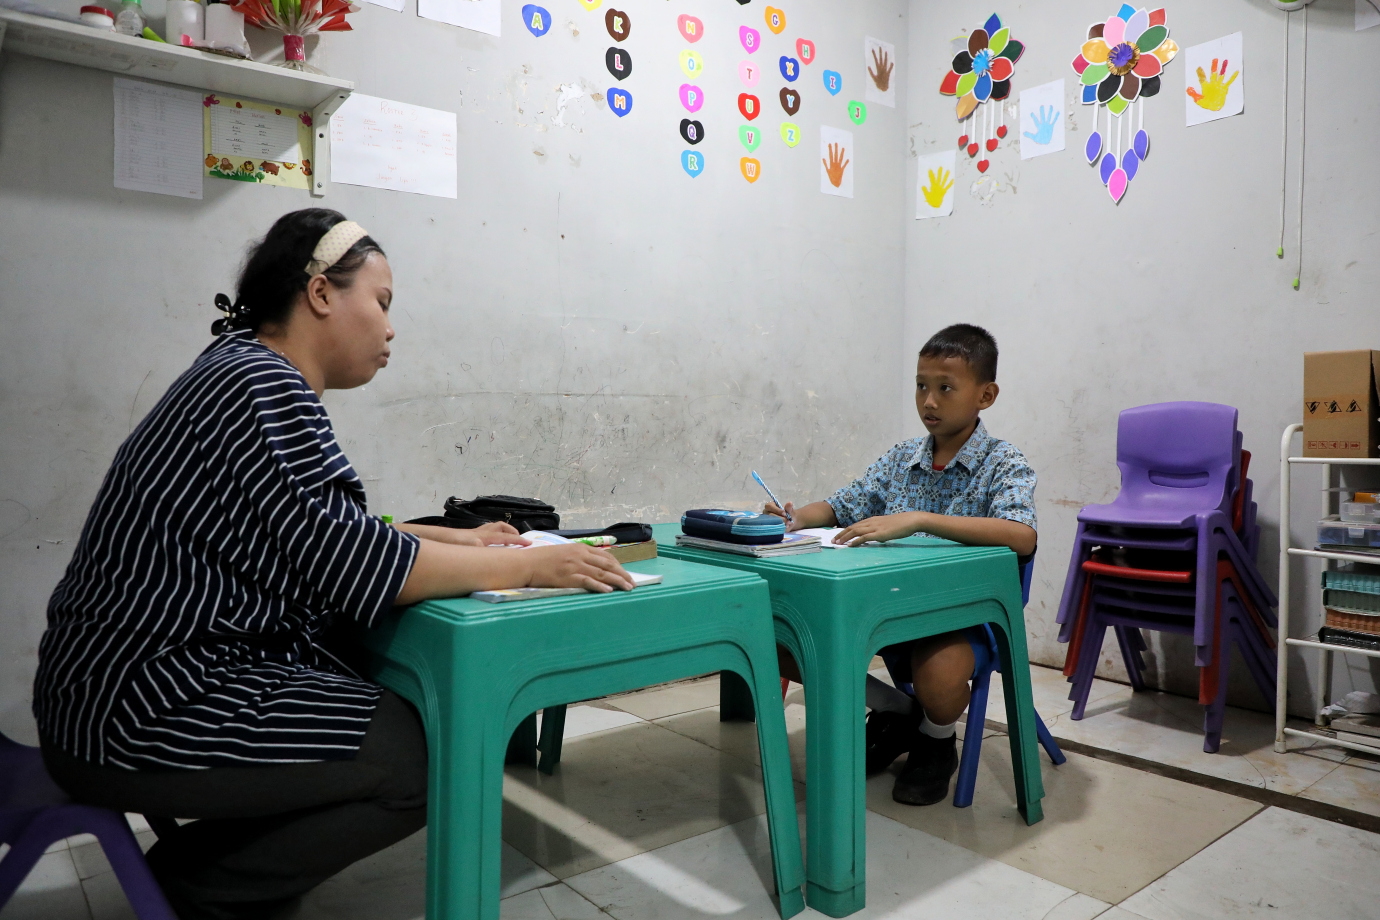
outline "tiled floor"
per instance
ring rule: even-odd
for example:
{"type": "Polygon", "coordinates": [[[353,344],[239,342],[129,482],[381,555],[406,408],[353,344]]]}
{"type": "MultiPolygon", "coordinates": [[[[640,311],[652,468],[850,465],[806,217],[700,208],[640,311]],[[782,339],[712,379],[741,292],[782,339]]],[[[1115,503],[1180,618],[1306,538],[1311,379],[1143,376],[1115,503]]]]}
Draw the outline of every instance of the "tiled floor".
{"type": "MultiPolygon", "coordinates": [[[[1373,919],[1380,894],[1380,836],[1232,794],[1231,783],[1380,814],[1380,763],[1320,747],[1286,755],[1272,753],[1273,721],[1260,714],[1230,711],[1221,754],[1201,753],[1201,710],[1191,701],[1098,681],[1085,720],[1072,722],[1062,674],[1049,669],[1031,669],[1037,707],[1057,737],[1121,755],[1124,762],[1070,752],[1067,764],[1055,768],[1042,753],[1045,820],[1028,828],[1016,812],[1008,739],[1000,728],[987,728],[974,804],[969,809],[903,807],[890,800],[891,773],[868,781],[868,905],[858,919],[926,917],[1033,920],[1179,920],[1227,917],[1373,919]],[[1127,766],[1138,758],[1213,778],[1212,787],[1127,766]]],[[[561,767],[550,778],[525,767],[510,767],[505,783],[502,920],[687,920],[704,917],[775,918],[754,725],[718,722],[716,678],[708,678],[570,707],[561,767]]],[[[421,920],[424,914],[425,830],[331,879],[307,896],[293,920],[421,920]]],[[[0,920],[130,920],[133,915],[95,841],[75,837],[45,855],[0,920]]],[[[805,713],[801,688],[793,686],[785,704],[793,764],[803,816],[805,713]]],[[[1000,686],[994,685],[987,717],[991,725],[1005,727],[1000,686]]],[[[152,834],[136,823],[141,842],[151,844],[152,834]]]]}

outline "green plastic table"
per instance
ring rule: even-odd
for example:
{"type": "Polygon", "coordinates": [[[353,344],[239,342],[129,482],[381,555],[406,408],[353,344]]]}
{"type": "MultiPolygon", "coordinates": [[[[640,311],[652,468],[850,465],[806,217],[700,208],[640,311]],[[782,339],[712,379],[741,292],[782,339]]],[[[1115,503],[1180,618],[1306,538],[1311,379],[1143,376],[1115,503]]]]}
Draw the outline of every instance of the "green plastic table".
{"type": "MultiPolygon", "coordinates": [[[[865,906],[865,863],[864,678],[872,657],[884,646],[986,623],[991,625],[1000,653],[1018,805],[1028,825],[1041,821],[1043,789],[1038,760],[1020,586],[1015,554],[1006,548],[969,547],[935,539],[911,538],[876,547],[862,547],[767,559],[677,547],[678,523],[653,527],[661,555],[759,574],[770,586],[776,640],[793,654],[804,679],[807,714],[807,904],[832,917],[843,917],[865,906]]],[[[725,680],[725,704],[731,706],[734,681],[725,680]]],[[[755,705],[758,716],[776,714],[780,691],[770,714],[755,705]]]]}
{"type": "Polygon", "coordinates": [[[504,759],[513,731],[536,710],[719,670],[736,674],[745,681],[764,716],[757,723],[779,908],[783,919],[803,910],[803,867],[767,585],[755,575],[666,558],[630,564],[629,570],[663,575],[664,583],[611,594],[589,594],[496,604],[464,598],[422,602],[389,616],[380,627],[360,633],[376,680],[413,703],[422,716],[429,750],[427,917],[431,920],[499,920],[501,815],[504,759]]]}

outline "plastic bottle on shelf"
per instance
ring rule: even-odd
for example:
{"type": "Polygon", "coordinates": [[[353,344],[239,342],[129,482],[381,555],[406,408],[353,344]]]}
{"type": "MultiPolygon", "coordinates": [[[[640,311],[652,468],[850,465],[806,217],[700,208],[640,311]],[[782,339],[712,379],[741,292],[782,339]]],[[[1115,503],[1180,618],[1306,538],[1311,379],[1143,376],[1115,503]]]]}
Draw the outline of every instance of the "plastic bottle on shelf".
{"type": "Polygon", "coordinates": [[[115,20],[115,31],[122,34],[133,36],[142,36],[147,24],[147,18],[143,10],[140,0],[123,0],[120,10],[115,20]]]}

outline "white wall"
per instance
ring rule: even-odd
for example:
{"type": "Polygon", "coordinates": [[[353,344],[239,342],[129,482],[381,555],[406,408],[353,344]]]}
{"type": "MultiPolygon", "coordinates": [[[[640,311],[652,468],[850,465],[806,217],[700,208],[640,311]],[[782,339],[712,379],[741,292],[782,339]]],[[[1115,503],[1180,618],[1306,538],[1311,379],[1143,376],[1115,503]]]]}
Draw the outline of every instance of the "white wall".
{"type": "MultiPolygon", "coordinates": [[[[1170,34],[1182,48],[1243,31],[1247,109],[1240,116],[1186,129],[1183,53],[1166,68],[1162,93],[1145,104],[1145,125],[1152,138],[1151,154],[1118,207],[1081,154],[1091,123],[1091,106],[1066,105],[1067,151],[1020,162],[1017,129],[991,159],[1000,189],[982,183],[972,161],[960,154],[953,217],[909,223],[906,268],[906,353],[912,356],[932,331],[960,318],[988,326],[1002,345],[1000,402],[988,416],[990,429],[1026,451],[1039,475],[1041,547],[1027,620],[1033,661],[1063,664],[1055,620],[1079,507],[1116,495],[1115,436],[1117,413],[1127,407],[1168,400],[1206,400],[1238,406],[1264,533],[1260,559],[1268,581],[1276,578],[1279,539],[1278,444],[1284,426],[1301,419],[1302,352],[1376,346],[1380,341],[1376,248],[1380,222],[1380,175],[1375,168],[1380,119],[1366,89],[1380,81],[1380,30],[1354,33],[1352,0],[1320,0],[1310,8],[1304,263],[1301,290],[1294,292],[1298,126],[1302,14],[1293,14],[1288,227],[1285,259],[1277,260],[1281,176],[1280,141],[1284,14],[1262,0],[1202,0],[1167,6],[1170,34]]],[[[971,0],[937,3],[911,3],[910,156],[944,149],[958,138],[952,99],[937,92],[950,60],[946,40],[981,25],[993,8],[971,0]]],[[[1027,49],[1016,71],[1017,90],[1064,77],[1070,103],[1076,80],[1070,65],[1090,23],[1111,16],[1119,4],[1105,0],[1030,0],[998,10],[1027,49]]],[[[1316,565],[1295,562],[1293,572],[1296,636],[1313,632],[1319,621],[1316,565]]],[[[1157,644],[1158,680],[1178,692],[1195,693],[1196,676],[1183,643],[1157,644]]],[[[1293,540],[1307,543],[1318,511],[1316,472],[1296,474],[1293,540]]],[[[1380,672],[1356,656],[1334,676],[1337,691],[1372,688],[1380,672]]],[[[1309,712],[1317,657],[1307,653],[1291,687],[1291,711],[1309,712]]],[[[1236,667],[1232,701],[1259,708],[1261,700],[1236,667]]],[[[1114,648],[1104,648],[1103,675],[1123,675],[1114,648]]],[[[914,208],[916,177],[913,162],[907,180],[907,208],[914,208]]],[[[898,383],[897,405],[909,407],[910,389],[898,383]]]]}
{"type": "MultiPolygon", "coordinates": [[[[604,8],[588,13],[574,0],[547,0],[558,23],[544,39],[528,35],[509,0],[499,40],[415,17],[364,4],[352,32],[322,38],[312,60],[326,71],[355,81],[360,92],[456,112],[459,119],[459,199],[454,201],[336,185],[323,203],[363,223],[389,251],[396,279],[394,359],[371,386],[326,398],[345,449],[368,486],[372,510],[406,516],[438,512],[446,496],[498,492],[542,496],[574,523],[670,519],[689,507],[760,502],[749,468],[791,497],[820,497],[897,440],[895,407],[883,394],[906,374],[901,354],[904,239],[904,88],[896,109],[874,106],[864,127],[849,125],[844,106],[862,92],[864,36],[906,44],[906,8],[900,0],[846,6],[815,0],[790,4],[788,29],[778,38],[765,29],[761,4],[627,0],[617,6],[631,14],[634,111],[622,121],[587,98],[567,107],[561,128],[553,123],[558,84],[606,90],[604,8]],[[705,106],[707,172],[692,181],[681,169],[677,14],[704,19],[705,106]],[[738,173],[738,24],[762,31],[763,177],[750,187],[738,173]],[[804,142],[791,151],[779,140],[776,61],[800,36],[814,39],[820,56],[800,80],[804,142]],[[819,194],[818,127],[823,123],[855,131],[855,200],[819,194]],[[828,67],[845,75],[845,93],[829,98],[818,73],[828,67]]],[[[202,202],[115,190],[112,185],[112,95],[110,74],[7,55],[0,70],[0,322],[6,345],[0,378],[0,729],[32,740],[28,698],[47,599],[63,570],[101,477],[119,442],[209,340],[213,294],[229,290],[245,246],[281,213],[315,203],[303,192],[207,179],[202,202]]],[[[907,63],[902,54],[894,79],[904,87],[907,63]]]]}

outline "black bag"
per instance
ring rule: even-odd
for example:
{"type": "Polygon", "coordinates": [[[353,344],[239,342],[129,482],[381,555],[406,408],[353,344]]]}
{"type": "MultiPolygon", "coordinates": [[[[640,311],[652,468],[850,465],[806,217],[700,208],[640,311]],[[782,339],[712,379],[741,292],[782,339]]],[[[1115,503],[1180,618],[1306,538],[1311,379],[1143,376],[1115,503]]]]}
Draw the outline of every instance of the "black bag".
{"type": "Polygon", "coordinates": [[[522,533],[532,530],[556,530],[560,524],[560,519],[553,506],[537,499],[502,495],[490,495],[468,500],[451,497],[446,501],[444,511],[444,523],[449,526],[461,528],[474,528],[490,522],[501,522],[510,524],[522,533]]]}
{"type": "Polygon", "coordinates": [[[579,537],[614,536],[619,544],[641,543],[651,540],[653,536],[651,526],[643,523],[620,522],[601,529],[573,530],[559,530],[555,532],[559,535],[571,539],[579,537]]]}

